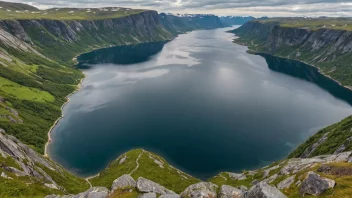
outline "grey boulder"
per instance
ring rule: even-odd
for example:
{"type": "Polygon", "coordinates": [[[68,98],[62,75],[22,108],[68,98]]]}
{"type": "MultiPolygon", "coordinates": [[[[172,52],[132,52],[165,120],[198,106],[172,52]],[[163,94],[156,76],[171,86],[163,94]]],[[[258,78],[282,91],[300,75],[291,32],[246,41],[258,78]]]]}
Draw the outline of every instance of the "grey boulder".
{"type": "Polygon", "coordinates": [[[249,192],[248,190],[247,198],[287,198],[281,191],[274,187],[264,182],[261,182],[256,185],[250,188],[249,192]]]}
{"type": "Polygon", "coordinates": [[[164,194],[177,194],[170,190],[169,190],[162,186],[154,182],[144,178],[140,177],[139,177],[137,181],[137,182],[136,186],[138,191],[144,193],[155,193],[163,195],[164,194]]]}
{"type": "Polygon", "coordinates": [[[244,192],[242,190],[235,188],[231,186],[225,185],[223,185],[223,187],[222,185],[219,193],[218,198],[244,198],[245,196],[244,192]]]}
{"type": "Polygon", "coordinates": [[[113,191],[117,189],[132,188],[136,187],[136,182],[130,175],[126,174],[124,175],[123,175],[117,179],[115,180],[114,181],[111,188],[112,188],[113,191]]]}
{"type": "Polygon", "coordinates": [[[200,182],[187,187],[185,191],[181,193],[181,197],[184,198],[216,198],[217,196],[217,190],[218,186],[209,182],[200,182]]]}
{"type": "Polygon", "coordinates": [[[336,184],[334,180],[329,179],[320,177],[319,175],[311,171],[308,174],[307,178],[302,182],[300,190],[300,194],[303,196],[306,194],[314,195],[316,196],[320,195],[330,188],[333,188],[335,185],[336,184]]]}

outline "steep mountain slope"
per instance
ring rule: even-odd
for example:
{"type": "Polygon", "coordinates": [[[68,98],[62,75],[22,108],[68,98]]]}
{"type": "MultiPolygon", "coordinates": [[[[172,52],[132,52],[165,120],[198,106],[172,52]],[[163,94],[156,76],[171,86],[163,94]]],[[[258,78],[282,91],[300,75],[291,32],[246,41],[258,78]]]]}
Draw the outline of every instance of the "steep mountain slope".
{"type": "Polygon", "coordinates": [[[159,22],[158,12],[153,11],[143,11],[138,14],[134,14],[120,18],[96,20],[57,20],[41,19],[31,20],[27,19],[13,20],[0,20],[0,77],[7,80],[1,80],[0,89],[0,127],[18,138],[25,143],[32,146],[38,151],[43,153],[48,131],[52,125],[61,115],[60,107],[66,102],[66,96],[73,92],[83,75],[80,71],[67,67],[75,63],[74,58],[78,54],[96,49],[110,46],[146,42],[170,40],[174,37],[163,28],[159,22]]]}
{"type": "Polygon", "coordinates": [[[201,14],[193,15],[176,15],[161,13],[160,16],[160,21],[163,27],[167,30],[175,35],[186,32],[199,29],[211,29],[224,27],[223,23],[220,21],[219,17],[218,17],[214,15],[199,15],[201,14]]]}
{"type": "Polygon", "coordinates": [[[233,32],[240,37],[233,42],[248,45],[250,50],[257,52],[262,52],[305,62],[311,65],[318,67],[322,73],[338,81],[345,86],[352,86],[352,20],[347,18],[343,19],[284,19],[273,19],[257,20],[248,22],[233,32]]]}

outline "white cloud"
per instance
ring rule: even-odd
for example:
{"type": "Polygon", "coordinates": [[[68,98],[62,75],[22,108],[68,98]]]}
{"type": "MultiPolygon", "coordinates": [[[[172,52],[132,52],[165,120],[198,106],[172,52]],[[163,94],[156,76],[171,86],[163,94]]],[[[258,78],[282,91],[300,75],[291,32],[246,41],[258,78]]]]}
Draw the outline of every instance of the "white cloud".
{"type": "Polygon", "coordinates": [[[156,10],[160,12],[187,13],[210,13],[220,15],[243,15],[266,16],[346,16],[352,16],[352,0],[304,0],[298,1],[276,0],[60,0],[56,1],[40,0],[32,0],[29,2],[26,0],[14,0],[12,1],[26,3],[38,7],[42,9],[56,7],[93,7],[118,6],[136,8],[143,8],[156,10]]]}

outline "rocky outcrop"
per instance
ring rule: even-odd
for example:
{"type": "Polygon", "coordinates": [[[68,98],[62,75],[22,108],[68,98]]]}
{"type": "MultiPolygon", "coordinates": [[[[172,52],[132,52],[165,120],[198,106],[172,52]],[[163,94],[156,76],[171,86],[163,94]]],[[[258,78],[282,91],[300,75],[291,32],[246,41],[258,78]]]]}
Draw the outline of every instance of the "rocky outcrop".
{"type": "Polygon", "coordinates": [[[216,198],[217,196],[217,190],[218,186],[214,184],[207,182],[199,182],[201,183],[194,184],[186,188],[186,190],[181,193],[181,197],[184,198],[202,197],[203,198],[216,198]]]}
{"type": "Polygon", "coordinates": [[[145,193],[155,193],[163,195],[164,194],[176,194],[176,193],[170,190],[169,190],[162,186],[154,182],[144,178],[140,177],[137,181],[136,187],[138,191],[138,192],[145,193]]]}
{"type": "Polygon", "coordinates": [[[332,180],[325,178],[320,177],[319,175],[313,172],[309,172],[307,177],[303,182],[301,185],[300,189],[300,193],[303,197],[306,194],[314,195],[316,196],[320,195],[330,188],[333,188],[335,185],[336,184],[334,180],[332,180]]]}
{"type": "Polygon", "coordinates": [[[252,187],[248,192],[247,198],[285,198],[288,197],[284,195],[281,191],[274,187],[269,185],[268,184],[264,182],[260,182],[260,183],[252,187]]]}
{"type": "Polygon", "coordinates": [[[61,187],[57,185],[50,175],[41,168],[37,164],[51,170],[59,172],[59,173],[63,171],[61,167],[58,166],[54,163],[41,156],[27,146],[22,143],[13,136],[6,135],[4,131],[0,132],[0,155],[5,158],[9,157],[16,163],[16,167],[11,166],[6,164],[0,164],[1,168],[18,176],[19,177],[29,176],[41,180],[47,184],[46,186],[50,188],[60,189],[61,187]]]}

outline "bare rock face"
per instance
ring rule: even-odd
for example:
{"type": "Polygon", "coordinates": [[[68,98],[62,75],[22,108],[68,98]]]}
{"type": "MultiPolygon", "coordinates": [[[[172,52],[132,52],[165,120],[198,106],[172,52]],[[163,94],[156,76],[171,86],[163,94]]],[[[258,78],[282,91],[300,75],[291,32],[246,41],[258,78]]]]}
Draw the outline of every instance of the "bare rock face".
{"type": "Polygon", "coordinates": [[[281,189],[279,190],[289,188],[294,181],[295,179],[295,175],[290,177],[289,177],[286,179],[282,181],[277,185],[278,189],[281,189]]]}
{"type": "Polygon", "coordinates": [[[209,182],[199,182],[201,183],[194,184],[188,187],[187,187],[185,191],[181,193],[181,197],[184,198],[216,198],[217,196],[217,190],[218,186],[209,182]]]}
{"type": "Polygon", "coordinates": [[[137,185],[136,186],[138,191],[144,193],[155,193],[163,195],[164,194],[176,194],[176,193],[170,190],[169,190],[162,186],[154,182],[144,178],[140,177],[137,181],[137,185]]]}
{"type": "Polygon", "coordinates": [[[242,190],[235,188],[231,186],[225,185],[223,185],[223,187],[222,185],[219,193],[218,198],[244,198],[245,196],[244,192],[242,190]]]}
{"type": "Polygon", "coordinates": [[[0,155],[4,157],[9,157],[13,159],[19,167],[15,167],[7,166],[6,164],[0,165],[5,171],[11,172],[20,177],[27,176],[33,177],[38,179],[48,184],[52,184],[51,187],[55,185],[55,188],[62,189],[55,182],[50,175],[38,166],[35,164],[39,164],[51,170],[59,172],[63,171],[61,167],[41,156],[27,146],[22,143],[14,137],[7,135],[4,131],[0,131],[0,155]]]}
{"type": "Polygon", "coordinates": [[[132,188],[136,187],[136,182],[130,175],[126,174],[122,176],[115,180],[114,181],[111,188],[112,190],[113,191],[120,188],[130,188],[128,187],[132,188]]]}
{"type": "Polygon", "coordinates": [[[301,185],[300,192],[301,195],[304,196],[306,194],[314,195],[317,196],[325,192],[327,189],[332,188],[336,185],[335,181],[325,178],[320,177],[319,175],[311,171],[312,172],[309,172],[307,177],[303,182],[301,185]]]}
{"type": "Polygon", "coordinates": [[[251,188],[250,189],[247,195],[247,198],[287,198],[281,191],[274,187],[264,182],[262,182],[256,185],[251,188]]]}

